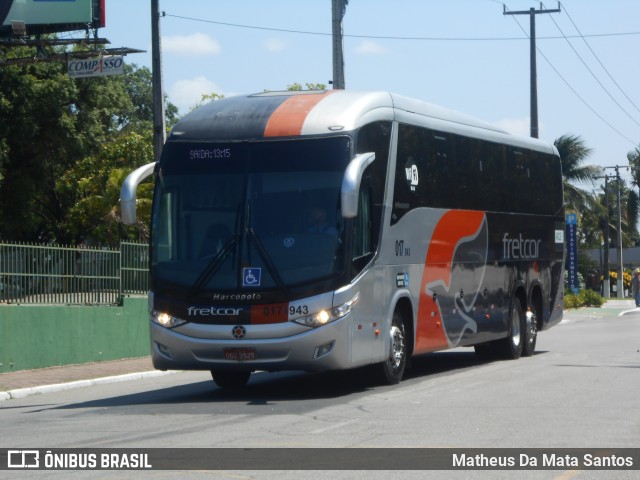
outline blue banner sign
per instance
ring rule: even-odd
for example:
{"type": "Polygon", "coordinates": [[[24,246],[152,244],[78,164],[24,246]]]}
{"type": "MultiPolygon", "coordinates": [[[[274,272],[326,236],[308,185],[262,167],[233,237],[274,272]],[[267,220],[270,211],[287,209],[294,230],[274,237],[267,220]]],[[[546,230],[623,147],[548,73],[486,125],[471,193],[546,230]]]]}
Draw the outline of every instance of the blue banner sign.
{"type": "Polygon", "coordinates": [[[577,214],[573,213],[566,214],[566,233],[567,251],[566,266],[568,274],[568,285],[570,290],[575,294],[577,294],[579,290],[578,273],[578,256],[577,233],[577,214]]]}

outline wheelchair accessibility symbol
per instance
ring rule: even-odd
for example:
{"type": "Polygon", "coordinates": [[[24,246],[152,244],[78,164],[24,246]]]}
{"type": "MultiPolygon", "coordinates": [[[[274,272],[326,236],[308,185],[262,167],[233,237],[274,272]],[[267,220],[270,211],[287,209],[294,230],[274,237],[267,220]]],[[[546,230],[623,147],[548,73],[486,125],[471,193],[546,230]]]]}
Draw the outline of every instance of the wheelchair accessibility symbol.
{"type": "Polygon", "coordinates": [[[253,268],[243,268],[243,287],[255,287],[260,286],[261,282],[261,268],[253,268]]]}

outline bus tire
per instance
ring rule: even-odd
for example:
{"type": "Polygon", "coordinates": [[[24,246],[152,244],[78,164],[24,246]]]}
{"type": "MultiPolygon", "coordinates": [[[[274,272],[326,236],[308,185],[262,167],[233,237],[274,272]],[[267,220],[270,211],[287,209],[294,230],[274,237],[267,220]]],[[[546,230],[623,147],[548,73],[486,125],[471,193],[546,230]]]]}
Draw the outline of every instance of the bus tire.
{"type": "Polygon", "coordinates": [[[398,384],[402,379],[407,362],[408,347],[405,327],[401,313],[399,311],[395,311],[393,316],[389,333],[389,341],[390,343],[389,356],[385,361],[374,366],[374,371],[375,379],[383,384],[389,385],[398,384]]]}
{"type": "Polygon", "coordinates": [[[245,386],[249,380],[251,373],[250,371],[216,371],[212,370],[211,373],[213,380],[220,388],[227,389],[239,389],[245,386]]]}
{"type": "Polygon", "coordinates": [[[524,317],[524,326],[523,345],[522,356],[528,357],[533,355],[535,351],[537,338],[537,320],[538,316],[535,307],[531,307],[531,309],[527,311],[524,317]]]}
{"type": "Polygon", "coordinates": [[[518,298],[514,297],[512,300],[508,318],[509,324],[508,336],[500,341],[499,345],[503,357],[507,359],[517,359],[522,355],[524,339],[524,317],[521,304],[518,298]]]}

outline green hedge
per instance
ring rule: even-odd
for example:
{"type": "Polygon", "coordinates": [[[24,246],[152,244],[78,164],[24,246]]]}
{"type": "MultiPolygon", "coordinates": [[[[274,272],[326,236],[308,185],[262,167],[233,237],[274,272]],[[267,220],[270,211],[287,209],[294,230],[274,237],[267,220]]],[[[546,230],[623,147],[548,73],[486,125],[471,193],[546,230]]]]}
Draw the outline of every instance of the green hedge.
{"type": "Polygon", "coordinates": [[[585,307],[601,307],[605,300],[601,295],[594,291],[589,289],[581,290],[577,295],[565,290],[564,301],[564,305],[566,309],[585,307]]]}

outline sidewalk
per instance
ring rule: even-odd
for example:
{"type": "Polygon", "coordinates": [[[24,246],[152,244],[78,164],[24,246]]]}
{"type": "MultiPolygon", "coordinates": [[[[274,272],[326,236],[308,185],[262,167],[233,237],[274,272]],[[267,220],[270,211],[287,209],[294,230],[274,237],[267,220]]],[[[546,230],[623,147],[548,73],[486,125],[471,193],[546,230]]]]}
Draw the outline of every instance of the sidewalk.
{"type": "Polygon", "coordinates": [[[620,299],[614,298],[605,299],[605,302],[602,307],[605,308],[634,308],[635,304],[633,298],[628,298],[620,299]]]}
{"type": "Polygon", "coordinates": [[[70,365],[13,372],[0,374],[0,401],[24,397],[39,393],[63,390],[100,383],[105,383],[130,379],[141,378],[165,374],[154,369],[149,355],[144,357],[91,363],[76,365],[70,365]]]}
{"type": "MultiPolygon", "coordinates": [[[[0,374],[0,401],[21,398],[39,393],[58,391],[87,386],[98,383],[104,383],[156,376],[167,374],[153,369],[150,356],[145,357],[54,367],[20,371],[0,374]]],[[[635,305],[632,299],[610,299],[599,309],[588,309],[606,315],[634,309],[635,305]]],[[[566,310],[564,315],[569,315],[573,312],[579,316],[579,311],[566,310]]]]}

